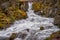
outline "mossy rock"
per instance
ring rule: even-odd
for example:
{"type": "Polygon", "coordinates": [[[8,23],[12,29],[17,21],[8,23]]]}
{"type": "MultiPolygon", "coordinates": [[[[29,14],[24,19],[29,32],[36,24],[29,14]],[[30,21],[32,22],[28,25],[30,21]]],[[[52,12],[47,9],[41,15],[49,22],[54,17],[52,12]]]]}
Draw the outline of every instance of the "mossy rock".
{"type": "Polygon", "coordinates": [[[18,20],[19,19],[23,19],[27,18],[27,13],[22,10],[16,10],[14,13],[15,18],[18,20]]]}
{"type": "Polygon", "coordinates": [[[40,11],[43,7],[42,3],[38,2],[33,2],[32,7],[32,8],[35,12],[40,11]]]}
{"type": "Polygon", "coordinates": [[[0,19],[4,18],[5,17],[7,16],[3,13],[1,11],[0,14],[0,19]]]}
{"type": "Polygon", "coordinates": [[[0,29],[2,29],[6,27],[6,24],[0,23],[0,29]]]}
{"type": "Polygon", "coordinates": [[[38,2],[33,2],[32,7],[32,8],[35,12],[39,12],[41,13],[37,13],[35,14],[39,14],[46,17],[50,16],[50,13],[48,12],[50,7],[49,5],[46,5],[42,3],[38,2]]]}
{"type": "Polygon", "coordinates": [[[22,10],[18,9],[15,10],[9,9],[8,13],[9,17],[10,17],[14,20],[24,19],[27,18],[27,13],[22,10]]]}
{"type": "Polygon", "coordinates": [[[10,26],[11,23],[12,25],[15,20],[26,19],[27,17],[27,13],[24,11],[17,8],[9,7],[8,6],[7,11],[6,9],[4,13],[4,10],[1,10],[0,13],[0,29],[6,28],[10,26]],[[6,12],[6,13],[5,14],[5,12],[6,12]]]}
{"type": "Polygon", "coordinates": [[[44,30],[44,27],[40,27],[40,30],[44,30]]]}
{"type": "Polygon", "coordinates": [[[9,40],[13,40],[17,37],[17,33],[12,33],[12,34],[9,39],[9,40]]]}
{"type": "Polygon", "coordinates": [[[9,27],[11,23],[12,24],[13,24],[12,19],[8,18],[3,18],[5,19],[1,19],[0,22],[0,28],[3,28],[1,29],[9,27]]]}
{"type": "Polygon", "coordinates": [[[55,32],[50,35],[51,36],[45,39],[46,40],[60,40],[60,31],[56,32],[55,32]]]}

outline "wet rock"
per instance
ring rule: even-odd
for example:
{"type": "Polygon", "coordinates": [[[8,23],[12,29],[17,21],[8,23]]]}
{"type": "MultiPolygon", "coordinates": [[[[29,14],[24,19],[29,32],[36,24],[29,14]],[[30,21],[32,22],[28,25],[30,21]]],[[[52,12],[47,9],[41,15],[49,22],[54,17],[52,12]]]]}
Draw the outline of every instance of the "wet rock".
{"type": "Polygon", "coordinates": [[[19,33],[18,34],[18,38],[25,39],[28,34],[29,33],[21,32],[19,33]]]}
{"type": "Polygon", "coordinates": [[[46,15],[42,12],[44,11],[39,11],[34,13],[40,16],[41,15],[46,15]]]}
{"type": "Polygon", "coordinates": [[[37,33],[37,30],[30,30],[29,33],[31,34],[28,34],[25,40],[36,40],[37,36],[35,39],[35,33],[37,33]]]}
{"type": "Polygon", "coordinates": [[[0,37],[0,40],[9,40],[9,37],[0,37]]]}
{"type": "Polygon", "coordinates": [[[55,32],[50,35],[51,36],[45,39],[46,40],[60,40],[60,31],[56,32],[55,32]]]}
{"type": "Polygon", "coordinates": [[[27,30],[28,33],[29,31],[29,29],[25,29],[27,30]]]}
{"type": "Polygon", "coordinates": [[[12,34],[9,39],[9,40],[13,40],[17,37],[17,33],[12,33],[12,34]]]}
{"type": "Polygon", "coordinates": [[[56,15],[58,16],[54,17],[54,24],[58,26],[59,26],[60,29],[60,15],[56,15]]]}
{"type": "Polygon", "coordinates": [[[46,26],[45,29],[49,29],[54,27],[53,26],[46,26]]]}

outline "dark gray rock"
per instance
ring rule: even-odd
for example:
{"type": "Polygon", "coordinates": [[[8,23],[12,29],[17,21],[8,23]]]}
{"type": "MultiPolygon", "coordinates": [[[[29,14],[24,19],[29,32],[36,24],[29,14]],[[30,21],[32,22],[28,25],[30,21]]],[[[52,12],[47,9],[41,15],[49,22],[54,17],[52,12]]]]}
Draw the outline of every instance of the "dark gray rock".
{"type": "Polygon", "coordinates": [[[9,40],[9,38],[7,37],[0,37],[0,40],[9,40]]]}

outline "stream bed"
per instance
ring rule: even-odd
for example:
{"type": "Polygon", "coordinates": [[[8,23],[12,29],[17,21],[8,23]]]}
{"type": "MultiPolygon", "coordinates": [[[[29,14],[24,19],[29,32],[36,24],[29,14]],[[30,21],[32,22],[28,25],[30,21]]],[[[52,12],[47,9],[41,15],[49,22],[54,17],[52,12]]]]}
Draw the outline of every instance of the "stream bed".
{"type": "Polygon", "coordinates": [[[44,40],[45,38],[50,36],[51,33],[52,35],[52,33],[60,30],[59,28],[56,28],[58,27],[53,24],[54,20],[53,18],[48,18],[37,15],[33,12],[35,11],[31,9],[32,7],[32,3],[30,2],[28,3],[29,7],[29,8],[27,12],[28,18],[27,19],[23,19],[21,20],[15,21],[13,25],[10,26],[12,27],[10,27],[5,30],[1,30],[0,33],[0,37],[3,37],[1,38],[0,39],[0,40],[4,38],[5,37],[9,37],[13,34],[11,33],[23,33],[27,34],[24,39],[21,37],[19,36],[23,34],[18,34],[17,38],[13,39],[16,40],[44,40]],[[44,27],[44,30],[40,30],[40,27],[44,27]],[[28,28],[29,31],[27,31],[28,28]]]}

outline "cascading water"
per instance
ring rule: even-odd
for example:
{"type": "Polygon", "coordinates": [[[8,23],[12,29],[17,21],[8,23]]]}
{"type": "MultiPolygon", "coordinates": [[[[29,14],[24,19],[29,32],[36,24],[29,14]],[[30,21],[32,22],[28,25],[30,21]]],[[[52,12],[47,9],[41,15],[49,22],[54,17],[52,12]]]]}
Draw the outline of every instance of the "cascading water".
{"type": "Polygon", "coordinates": [[[44,40],[44,38],[48,37],[51,33],[58,31],[59,29],[55,26],[53,24],[54,19],[53,18],[49,18],[43,17],[36,15],[32,9],[31,10],[32,6],[32,2],[30,2],[28,3],[29,7],[28,12],[27,11],[28,18],[26,19],[21,20],[17,21],[14,22],[14,25],[10,25],[12,26],[10,27],[5,30],[1,30],[0,33],[0,37],[10,37],[12,33],[18,33],[22,32],[27,34],[27,36],[23,39],[19,36],[19,33],[16,39],[15,37],[15,40],[44,40]],[[40,30],[40,28],[42,25],[45,29],[44,30],[40,30]],[[29,29],[29,33],[27,30],[25,29],[29,29]]]}

